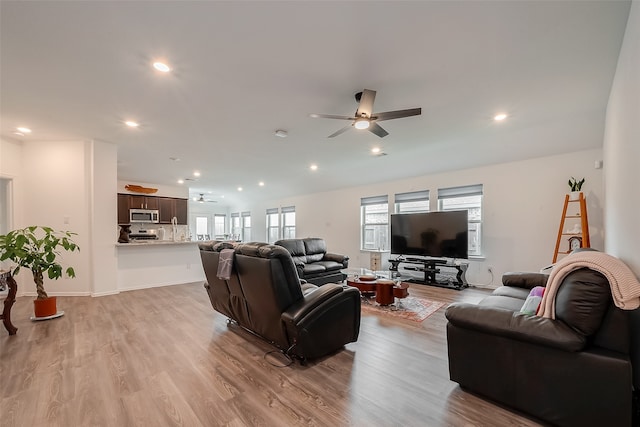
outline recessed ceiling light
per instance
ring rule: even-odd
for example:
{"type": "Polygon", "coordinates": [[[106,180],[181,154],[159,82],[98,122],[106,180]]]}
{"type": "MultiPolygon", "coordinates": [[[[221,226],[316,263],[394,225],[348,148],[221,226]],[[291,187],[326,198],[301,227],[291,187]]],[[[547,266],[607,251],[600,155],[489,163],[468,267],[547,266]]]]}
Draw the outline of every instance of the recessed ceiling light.
{"type": "Polygon", "coordinates": [[[137,122],[133,121],[127,121],[123,122],[129,127],[136,128],[140,125],[137,122]]]}
{"type": "Polygon", "coordinates": [[[179,161],[182,159],[175,157],[169,157],[170,160],[175,161],[179,161]]]}
{"type": "Polygon", "coordinates": [[[318,167],[316,164],[312,164],[311,166],[310,164],[310,170],[315,171],[319,168],[318,167]]]}
{"type": "Polygon", "coordinates": [[[199,200],[198,197],[193,197],[192,200],[194,201],[198,201],[199,200]]]}
{"type": "Polygon", "coordinates": [[[265,183],[261,181],[259,182],[259,186],[261,186],[261,187],[265,185],[265,183]]]}
{"type": "Polygon", "coordinates": [[[32,132],[31,129],[24,127],[17,127],[16,130],[24,134],[27,134],[32,132]]]}
{"type": "Polygon", "coordinates": [[[503,113],[502,113],[495,115],[494,118],[495,121],[501,121],[507,118],[507,114],[503,113]]]}
{"type": "Polygon", "coordinates": [[[176,182],[179,184],[183,184],[184,182],[184,180],[180,179],[176,182]]]}
{"type": "Polygon", "coordinates": [[[287,137],[288,133],[287,131],[283,130],[276,130],[275,132],[275,136],[283,138],[287,137]]]}
{"type": "Polygon", "coordinates": [[[243,189],[242,187],[238,187],[237,190],[238,191],[240,192],[244,190],[243,189]]]}
{"type": "Polygon", "coordinates": [[[372,153],[375,154],[380,153],[381,149],[378,147],[373,147],[371,150],[372,153]]]}
{"type": "Polygon", "coordinates": [[[200,177],[200,175],[201,175],[199,171],[194,171],[193,174],[195,177],[200,177]]]}
{"type": "Polygon", "coordinates": [[[167,64],[158,61],[153,63],[153,67],[157,70],[166,73],[171,71],[171,68],[167,64]]]}

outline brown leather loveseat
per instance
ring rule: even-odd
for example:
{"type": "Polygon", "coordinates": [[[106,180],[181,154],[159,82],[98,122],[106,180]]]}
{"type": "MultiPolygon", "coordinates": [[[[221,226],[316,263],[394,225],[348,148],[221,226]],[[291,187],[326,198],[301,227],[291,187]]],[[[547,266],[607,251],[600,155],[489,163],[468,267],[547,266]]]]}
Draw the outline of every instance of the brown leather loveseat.
{"type": "Polygon", "coordinates": [[[602,274],[589,268],[580,268],[568,274],[559,285],[555,301],[555,319],[519,313],[521,308],[533,286],[545,286],[548,275],[534,273],[508,273],[503,276],[503,285],[478,304],[454,303],[446,309],[450,378],[463,388],[524,412],[554,425],[565,426],[632,426],[633,391],[640,385],[639,373],[634,371],[634,366],[639,369],[638,356],[638,310],[624,311],[613,305],[609,283],[602,274]]]}
{"type": "Polygon", "coordinates": [[[235,245],[230,242],[214,242],[199,243],[200,253],[206,278],[205,286],[213,308],[245,328],[260,336],[290,356],[303,360],[317,358],[336,351],[346,344],[357,340],[360,326],[360,295],[357,289],[335,284],[329,284],[319,287],[306,283],[301,283],[291,256],[288,251],[279,246],[253,242],[235,245]],[[219,277],[219,260],[231,255],[229,251],[221,252],[225,249],[232,249],[232,266],[227,279],[219,277]]]}

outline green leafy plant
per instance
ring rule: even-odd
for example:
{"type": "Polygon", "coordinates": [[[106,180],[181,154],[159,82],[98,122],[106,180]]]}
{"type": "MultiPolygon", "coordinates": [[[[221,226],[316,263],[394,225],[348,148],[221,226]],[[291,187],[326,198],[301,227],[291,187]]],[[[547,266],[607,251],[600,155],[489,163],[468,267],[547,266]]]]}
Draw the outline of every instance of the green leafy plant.
{"type": "MultiPolygon", "coordinates": [[[[54,231],[51,227],[41,226],[30,226],[23,229],[14,230],[4,235],[0,235],[0,261],[10,260],[18,265],[12,270],[12,274],[16,275],[22,267],[30,269],[36,286],[38,299],[45,299],[49,297],[43,287],[43,273],[47,273],[49,279],[59,279],[63,274],[63,269],[57,259],[60,254],[59,249],[72,252],[80,249],[71,237],[77,234],[66,231],[54,231]]],[[[71,266],[64,271],[68,277],[75,277],[75,271],[71,266]]]]}
{"type": "Polygon", "coordinates": [[[581,191],[581,188],[585,181],[585,178],[583,178],[579,181],[577,180],[573,177],[572,176],[570,180],[569,178],[568,184],[572,192],[577,191],[581,191]]]}

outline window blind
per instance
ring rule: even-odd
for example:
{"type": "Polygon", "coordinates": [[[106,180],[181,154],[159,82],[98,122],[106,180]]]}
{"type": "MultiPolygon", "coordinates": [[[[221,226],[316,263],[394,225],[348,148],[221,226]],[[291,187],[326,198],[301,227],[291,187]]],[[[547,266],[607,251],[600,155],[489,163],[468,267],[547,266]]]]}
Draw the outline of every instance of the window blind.
{"type": "Polygon", "coordinates": [[[483,184],[479,184],[475,185],[463,186],[446,188],[442,189],[438,189],[438,199],[443,199],[461,197],[483,195],[483,184]]]}
{"type": "Polygon", "coordinates": [[[288,213],[295,212],[295,206],[288,206],[286,207],[282,207],[281,209],[281,213],[288,213]]]}
{"type": "Polygon", "coordinates": [[[374,205],[388,203],[388,195],[384,195],[382,196],[377,196],[361,198],[361,206],[374,205]]]}
{"type": "Polygon", "coordinates": [[[267,215],[273,214],[277,214],[278,212],[278,208],[269,208],[271,209],[267,209],[266,212],[267,215]]]}
{"type": "Polygon", "coordinates": [[[420,191],[401,193],[395,194],[395,202],[398,203],[407,202],[422,201],[429,200],[429,190],[423,190],[425,191],[420,191]]]}

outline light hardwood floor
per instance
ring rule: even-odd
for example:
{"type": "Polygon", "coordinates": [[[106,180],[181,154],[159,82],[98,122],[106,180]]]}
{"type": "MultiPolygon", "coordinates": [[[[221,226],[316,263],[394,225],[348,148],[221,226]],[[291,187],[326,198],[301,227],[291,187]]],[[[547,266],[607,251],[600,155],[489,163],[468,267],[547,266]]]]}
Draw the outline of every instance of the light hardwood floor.
{"type": "MultiPolygon", "coordinates": [[[[294,426],[538,426],[536,422],[464,391],[448,379],[444,307],[421,323],[363,313],[359,340],[333,355],[303,366],[276,367],[263,357],[272,347],[236,326],[228,326],[225,317],[213,311],[201,282],[122,293],[103,297],[58,297],[58,307],[66,313],[62,318],[43,322],[31,322],[32,297],[19,297],[12,312],[13,323],[19,328],[17,335],[9,336],[0,328],[0,426],[294,426]]],[[[448,303],[455,301],[477,302],[487,292],[473,289],[458,291],[412,284],[410,294],[448,303]]]]}

